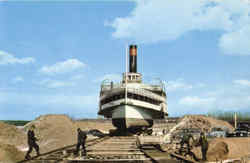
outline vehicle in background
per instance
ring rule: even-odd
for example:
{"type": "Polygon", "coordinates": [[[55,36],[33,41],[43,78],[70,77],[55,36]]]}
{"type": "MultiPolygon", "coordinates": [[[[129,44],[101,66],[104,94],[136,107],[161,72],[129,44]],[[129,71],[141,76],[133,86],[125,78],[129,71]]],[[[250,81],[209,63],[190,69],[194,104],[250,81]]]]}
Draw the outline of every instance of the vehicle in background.
{"type": "Polygon", "coordinates": [[[248,137],[250,134],[245,128],[237,128],[232,132],[228,132],[226,136],[227,137],[248,137]]]}
{"type": "Polygon", "coordinates": [[[228,130],[227,128],[219,127],[214,127],[214,129],[213,127],[209,133],[208,131],[207,137],[215,138],[215,137],[219,138],[217,137],[226,137],[228,130]]]}
{"type": "Polygon", "coordinates": [[[250,124],[246,123],[238,123],[237,126],[237,128],[239,128],[243,130],[243,129],[249,132],[250,132],[250,124]]]}
{"type": "Polygon", "coordinates": [[[201,131],[200,129],[196,128],[187,128],[189,129],[186,128],[182,129],[181,129],[177,131],[178,132],[172,135],[172,139],[176,139],[181,140],[185,133],[184,129],[185,130],[187,130],[187,133],[191,134],[194,138],[195,139],[199,138],[201,131]]]}
{"type": "Polygon", "coordinates": [[[250,128],[249,124],[244,123],[240,123],[236,126],[238,127],[232,132],[228,132],[227,135],[227,137],[246,137],[250,136],[250,128]]]}

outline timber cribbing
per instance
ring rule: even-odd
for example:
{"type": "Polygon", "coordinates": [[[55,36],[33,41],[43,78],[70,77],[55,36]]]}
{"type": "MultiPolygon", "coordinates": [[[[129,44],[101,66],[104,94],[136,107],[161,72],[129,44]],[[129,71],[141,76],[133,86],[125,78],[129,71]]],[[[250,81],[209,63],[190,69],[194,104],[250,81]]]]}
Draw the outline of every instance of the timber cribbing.
{"type": "Polygon", "coordinates": [[[25,160],[18,162],[21,163],[71,163],[130,163],[161,163],[165,162],[169,163],[186,162],[191,162],[183,157],[176,156],[167,152],[163,151],[157,146],[154,145],[150,146],[138,146],[137,140],[138,140],[136,136],[113,136],[115,137],[106,136],[106,137],[90,140],[86,142],[87,155],[85,156],[81,155],[76,157],[74,154],[75,148],[75,144],[62,148],[58,149],[45,153],[44,153],[37,157],[34,157],[30,160],[25,160]]]}

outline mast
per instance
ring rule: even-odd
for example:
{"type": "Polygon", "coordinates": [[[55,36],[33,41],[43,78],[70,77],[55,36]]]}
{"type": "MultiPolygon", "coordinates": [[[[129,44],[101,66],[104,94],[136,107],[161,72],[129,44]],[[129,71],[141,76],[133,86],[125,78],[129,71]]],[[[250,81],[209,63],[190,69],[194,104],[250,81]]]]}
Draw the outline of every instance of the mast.
{"type": "Polygon", "coordinates": [[[128,45],[126,45],[126,65],[125,78],[125,104],[127,104],[127,79],[128,65],[127,67],[128,59],[128,45]]]}

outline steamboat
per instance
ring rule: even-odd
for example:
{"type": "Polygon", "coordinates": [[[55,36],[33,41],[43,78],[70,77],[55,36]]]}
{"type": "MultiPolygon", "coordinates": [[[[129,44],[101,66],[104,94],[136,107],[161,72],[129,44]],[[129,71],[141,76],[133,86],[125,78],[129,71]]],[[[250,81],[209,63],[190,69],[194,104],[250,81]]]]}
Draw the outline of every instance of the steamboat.
{"type": "MultiPolygon", "coordinates": [[[[149,84],[143,83],[142,78],[142,74],[137,72],[137,45],[129,45],[129,71],[126,71],[123,75],[122,81],[118,83],[114,83],[113,81],[103,82],[101,86],[99,101],[99,109],[98,114],[103,116],[106,118],[111,118],[114,126],[119,129],[142,128],[148,128],[153,126],[153,119],[163,119],[168,116],[167,105],[167,98],[164,83],[159,81],[159,84],[149,84]]],[[[126,68],[127,66],[127,58],[126,60],[126,68]]],[[[126,50],[126,56],[128,51],[126,50]]]]}

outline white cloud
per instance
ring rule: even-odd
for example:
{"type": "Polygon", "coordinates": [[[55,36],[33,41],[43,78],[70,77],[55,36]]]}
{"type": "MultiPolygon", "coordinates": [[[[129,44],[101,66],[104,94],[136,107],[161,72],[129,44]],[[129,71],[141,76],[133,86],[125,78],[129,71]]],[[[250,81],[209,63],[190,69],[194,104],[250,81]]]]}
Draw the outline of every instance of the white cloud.
{"type": "Polygon", "coordinates": [[[249,47],[250,41],[250,24],[249,24],[235,31],[228,33],[224,34],[220,39],[219,46],[222,50],[225,53],[231,55],[236,55],[234,54],[241,55],[250,55],[250,45],[249,47]]]}
{"type": "Polygon", "coordinates": [[[17,83],[24,82],[24,81],[23,77],[19,76],[15,77],[12,81],[13,83],[17,83]]]}
{"type": "Polygon", "coordinates": [[[107,74],[95,80],[94,82],[101,82],[107,79],[115,82],[120,82],[122,80],[122,76],[119,74],[107,74]]]}
{"type": "Polygon", "coordinates": [[[76,59],[69,59],[63,62],[59,62],[53,65],[49,66],[45,66],[40,69],[40,72],[47,75],[62,74],[78,70],[86,66],[87,65],[83,63],[76,59]]]}
{"type": "Polygon", "coordinates": [[[72,81],[65,81],[55,80],[49,79],[45,79],[41,81],[38,83],[42,86],[44,86],[48,88],[56,88],[67,87],[71,87],[76,85],[76,83],[72,81]]]}
{"type": "Polygon", "coordinates": [[[179,108],[182,108],[191,112],[193,111],[204,112],[202,113],[207,112],[211,110],[232,111],[246,111],[250,109],[250,88],[249,81],[247,80],[235,80],[234,79],[233,84],[224,84],[221,86],[214,88],[209,87],[211,89],[205,92],[201,92],[195,95],[191,92],[189,96],[185,96],[181,98],[178,102],[179,108]],[[235,85],[244,86],[236,88],[235,85]]]}
{"type": "Polygon", "coordinates": [[[80,80],[84,78],[84,75],[80,74],[76,75],[75,75],[71,77],[72,82],[73,81],[78,80],[80,80]]]}
{"type": "Polygon", "coordinates": [[[35,61],[35,59],[31,57],[21,58],[17,58],[10,54],[6,52],[2,51],[0,51],[0,65],[18,64],[23,64],[34,63],[35,61]]]}
{"type": "Polygon", "coordinates": [[[169,1],[163,0],[149,0],[143,1],[139,0],[135,0],[136,6],[129,16],[125,17],[117,17],[111,22],[104,25],[113,27],[115,30],[112,35],[116,38],[131,39],[143,43],[150,43],[165,40],[174,40],[188,32],[193,31],[199,31],[218,30],[223,32],[218,45],[225,54],[236,55],[250,55],[250,38],[249,40],[250,32],[250,3],[246,0],[202,0],[190,0],[186,1],[180,0],[169,1]]]}
{"type": "Polygon", "coordinates": [[[250,102],[249,104],[250,99],[250,95],[246,96],[242,96],[242,95],[237,96],[231,95],[231,97],[227,97],[227,98],[220,97],[220,100],[222,101],[217,100],[216,102],[218,107],[226,109],[243,110],[247,111],[246,110],[246,109],[249,110],[250,106],[250,102]]]}
{"type": "Polygon", "coordinates": [[[67,114],[73,117],[78,118],[93,118],[97,116],[98,106],[98,94],[94,93],[91,93],[87,95],[79,94],[69,94],[65,93],[61,94],[57,93],[53,94],[54,93],[48,94],[40,94],[36,92],[34,93],[22,93],[21,97],[19,92],[0,92],[0,118],[5,119],[29,119],[27,120],[33,119],[41,115],[48,114],[67,114]],[[17,107],[13,107],[13,103],[17,107]],[[12,108],[10,109],[3,109],[5,108],[12,108]],[[16,113],[17,114],[13,114],[13,112],[16,113]]]}
{"type": "Polygon", "coordinates": [[[44,86],[48,88],[55,88],[72,87],[78,85],[80,81],[84,78],[84,75],[80,74],[77,74],[72,76],[65,79],[44,79],[40,81],[37,81],[36,83],[42,86],[44,86]]]}
{"type": "Polygon", "coordinates": [[[234,80],[233,83],[237,85],[250,87],[250,81],[248,80],[234,80]]]}
{"type": "Polygon", "coordinates": [[[41,94],[33,93],[35,94],[29,93],[23,93],[21,97],[19,92],[0,92],[0,97],[4,97],[5,98],[0,98],[0,105],[9,105],[7,104],[23,105],[36,108],[43,107],[48,108],[47,111],[48,113],[52,109],[57,110],[61,110],[59,109],[64,108],[72,109],[69,111],[74,112],[74,109],[81,109],[79,110],[83,112],[81,113],[87,112],[87,110],[83,110],[83,108],[88,109],[86,108],[93,110],[93,108],[97,108],[98,100],[98,94],[83,95],[67,94],[61,95],[63,94],[41,94]]]}
{"type": "Polygon", "coordinates": [[[202,83],[198,83],[196,87],[199,88],[203,88],[207,86],[206,84],[202,83]]]}
{"type": "Polygon", "coordinates": [[[205,107],[210,106],[214,103],[216,99],[212,97],[206,98],[202,98],[195,96],[188,96],[186,97],[185,97],[181,99],[180,99],[179,103],[183,105],[198,107],[205,107]]]}
{"type": "Polygon", "coordinates": [[[55,105],[62,105],[71,106],[77,108],[82,108],[86,107],[95,106],[98,102],[98,95],[50,95],[46,96],[42,96],[41,99],[42,100],[44,104],[55,105]]]}
{"type": "Polygon", "coordinates": [[[169,81],[166,83],[167,91],[171,91],[182,90],[192,89],[194,87],[190,84],[188,84],[182,79],[178,79],[174,81],[169,81]]]}
{"type": "Polygon", "coordinates": [[[179,79],[166,82],[165,80],[164,82],[166,86],[167,90],[168,91],[172,91],[183,90],[187,90],[197,88],[201,88],[206,86],[205,84],[201,83],[190,84],[188,83],[183,79],[179,78],[179,79]]]}

